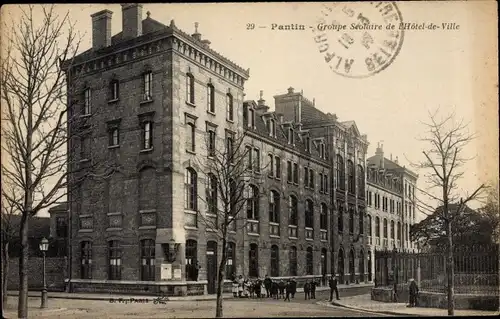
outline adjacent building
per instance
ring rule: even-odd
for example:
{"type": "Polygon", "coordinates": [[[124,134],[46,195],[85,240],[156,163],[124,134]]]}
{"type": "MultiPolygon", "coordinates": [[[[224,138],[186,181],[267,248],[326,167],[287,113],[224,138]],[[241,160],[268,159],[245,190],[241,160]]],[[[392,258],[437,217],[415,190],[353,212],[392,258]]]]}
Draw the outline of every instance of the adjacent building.
{"type": "Polygon", "coordinates": [[[379,143],[376,149],[375,155],[367,159],[367,188],[366,192],[368,215],[368,243],[370,248],[369,257],[369,280],[371,281],[375,268],[382,269],[375,265],[374,254],[375,250],[401,251],[414,252],[416,248],[409,235],[411,225],[416,223],[415,215],[417,204],[415,198],[415,191],[418,175],[398,163],[398,157],[394,160],[384,158],[383,145],[379,143]]]}
{"type": "MultiPolygon", "coordinates": [[[[111,27],[112,11],[104,10],[92,15],[92,48],[64,64],[68,73],[69,133],[71,138],[68,144],[70,183],[68,198],[71,263],[69,285],[71,291],[128,291],[136,293],[164,293],[172,295],[216,293],[217,256],[222,250],[220,239],[203,221],[214,217],[210,205],[210,178],[203,173],[203,161],[209,160],[211,150],[225,146],[238,136],[242,136],[250,157],[248,169],[255,173],[255,183],[250,182],[244,220],[238,220],[229,235],[227,275],[294,277],[301,280],[338,273],[342,282],[355,283],[371,280],[371,219],[376,214],[369,211],[371,191],[366,192],[367,160],[368,137],[361,134],[353,121],[342,122],[333,114],[324,114],[305,96],[291,88],[285,93],[274,97],[275,110],[271,112],[262,94],[258,101],[244,99],[244,84],[250,72],[211,49],[209,40],[203,39],[195,23],[195,33],[188,34],[178,29],[173,20],[167,26],[151,18],[150,12],[143,20],[141,4],[122,4],[122,31],[112,37],[111,27]]],[[[408,195],[401,194],[401,207],[411,202],[408,195]]],[[[412,173],[404,171],[405,181],[412,185],[412,173]]],[[[408,219],[400,219],[404,226],[408,219]]]]}

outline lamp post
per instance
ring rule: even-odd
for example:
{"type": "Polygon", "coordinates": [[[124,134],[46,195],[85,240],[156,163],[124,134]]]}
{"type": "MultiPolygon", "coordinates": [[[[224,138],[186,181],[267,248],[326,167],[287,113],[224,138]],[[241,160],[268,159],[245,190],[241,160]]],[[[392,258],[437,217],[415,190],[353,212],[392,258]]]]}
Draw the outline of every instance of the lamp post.
{"type": "Polygon", "coordinates": [[[43,238],[40,243],[39,247],[42,252],[43,256],[43,286],[41,296],[41,308],[47,308],[47,297],[46,276],[46,264],[45,262],[46,252],[48,249],[49,243],[47,239],[43,238]]]}

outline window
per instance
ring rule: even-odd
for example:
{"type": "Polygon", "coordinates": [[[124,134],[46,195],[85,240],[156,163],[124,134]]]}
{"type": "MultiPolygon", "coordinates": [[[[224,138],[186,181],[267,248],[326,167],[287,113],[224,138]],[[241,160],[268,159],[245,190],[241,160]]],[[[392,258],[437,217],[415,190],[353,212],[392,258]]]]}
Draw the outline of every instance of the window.
{"type": "Polygon", "coordinates": [[[115,79],[110,82],[110,95],[109,97],[110,101],[114,101],[118,100],[119,96],[119,81],[115,79]]]}
{"type": "Polygon", "coordinates": [[[89,241],[83,241],[80,245],[80,256],[81,260],[80,277],[82,279],[92,279],[92,243],[89,241]]]}
{"type": "Polygon", "coordinates": [[[227,132],[226,135],[226,158],[229,163],[233,163],[234,147],[234,135],[231,133],[227,132]]]}
{"type": "Polygon", "coordinates": [[[276,124],[274,119],[270,119],[266,122],[268,123],[268,127],[269,135],[273,137],[277,136],[276,135],[276,124]]]}
{"type": "Polygon", "coordinates": [[[227,115],[226,119],[230,121],[232,121],[234,120],[233,97],[229,92],[227,95],[226,93],[226,111],[227,115]]]}
{"type": "Polygon", "coordinates": [[[216,133],[215,128],[210,127],[209,129],[208,127],[208,156],[211,157],[215,156],[216,150],[216,133]]]}
{"type": "Polygon", "coordinates": [[[293,163],[293,182],[294,184],[298,184],[299,178],[299,174],[298,165],[297,163],[293,163]]]}
{"type": "Polygon", "coordinates": [[[143,95],[144,93],[143,100],[146,101],[151,100],[152,98],[152,89],[153,77],[153,73],[149,71],[149,72],[144,73],[143,78],[143,95]]]}
{"type": "Polygon", "coordinates": [[[309,187],[309,169],[308,167],[304,167],[304,187],[307,188],[309,187]]]}
{"type": "Polygon", "coordinates": [[[298,216],[297,199],[294,195],[290,195],[289,198],[289,225],[292,225],[297,226],[298,224],[298,216]]]}
{"type": "Polygon", "coordinates": [[[109,132],[109,146],[118,146],[119,144],[119,131],[118,127],[113,127],[115,128],[111,128],[109,132]]]}
{"type": "Polygon", "coordinates": [[[292,163],[291,161],[287,161],[287,180],[290,184],[291,183],[293,182],[293,178],[292,163]]]}
{"type": "Polygon", "coordinates": [[[306,275],[313,275],[313,251],[312,247],[308,247],[306,253],[306,275]]]}
{"type": "Polygon", "coordinates": [[[111,280],[121,280],[121,253],[122,255],[120,243],[116,240],[112,240],[108,242],[108,256],[109,264],[108,279],[111,280]]]}
{"type": "Polygon", "coordinates": [[[212,84],[208,84],[207,87],[207,111],[211,113],[215,113],[215,90],[213,85],[212,84]]]}
{"type": "Polygon", "coordinates": [[[90,115],[91,113],[91,90],[90,88],[86,88],[84,91],[84,105],[82,114],[85,115],[90,115]]]}
{"type": "Polygon", "coordinates": [[[148,239],[144,239],[146,240],[141,240],[141,280],[146,281],[155,281],[155,244],[154,240],[148,239]]]}
{"type": "Polygon", "coordinates": [[[364,234],[364,210],[363,212],[362,208],[358,208],[359,214],[359,221],[358,219],[359,225],[359,234],[364,234]]]}
{"type": "Polygon", "coordinates": [[[345,189],[345,179],[344,165],[343,158],[339,155],[337,155],[336,162],[336,174],[337,188],[343,190],[345,189]]]}
{"type": "Polygon", "coordinates": [[[294,137],[294,133],[292,128],[290,127],[288,130],[288,144],[294,145],[295,144],[294,137]]]}
{"type": "Polygon", "coordinates": [[[270,169],[269,173],[269,177],[274,177],[274,155],[270,154],[268,155],[269,163],[269,169],[270,169]]]}
{"type": "Polygon", "coordinates": [[[247,200],[247,218],[251,220],[258,220],[259,218],[259,192],[257,187],[253,185],[249,185],[249,196],[247,200]]]}
{"type": "Polygon", "coordinates": [[[315,187],[314,178],[314,172],[313,170],[309,170],[309,189],[310,187],[313,191],[315,187]]]}
{"type": "Polygon", "coordinates": [[[329,190],[328,189],[328,176],[329,175],[325,174],[323,176],[323,190],[325,194],[328,194],[329,190]]]}
{"type": "Polygon", "coordinates": [[[368,236],[372,236],[372,220],[371,215],[368,215],[368,236]]]}
{"type": "Polygon", "coordinates": [[[280,158],[276,156],[275,159],[275,170],[274,168],[275,173],[275,177],[278,179],[282,178],[281,177],[281,162],[280,158]]]}
{"type": "Polygon", "coordinates": [[[295,246],[291,246],[289,252],[289,275],[292,276],[297,276],[297,249],[295,246]]]}
{"type": "Polygon", "coordinates": [[[314,227],[314,209],[312,200],[308,199],[307,199],[305,203],[305,227],[312,228],[314,227]]]}
{"type": "Polygon", "coordinates": [[[207,193],[207,213],[212,214],[217,214],[217,187],[218,185],[217,180],[214,174],[210,173],[209,173],[207,177],[208,182],[207,193]]]}
{"type": "Polygon", "coordinates": [[[253,167],[254,171],[259,172],[260,172],[260,150],[256,148],[253,149],[254,157],[254,162],[253,167]]]}
{"type": "Polygon", "coordinates": [[[270,222],[279,223],[279,213],[280,201],[280,197],[279,193],[273,190],[270,191],[269,204],[269,220],[270,222]]]}
{"type": "Polygon", "coordinates": [[[186,280],[189,281],[197,281],[198,274],[197,263],[197,242],[194,240],[188,239],[190,240],[186,240],[185,252],[186,274],[186,280]]]}
{"type": "Polygon", "coordinates": [[[354,166],[352,162],[353,161],[348,160],[347,164],[348,174],[348,189],[349,193],[354,194],[355,194],[355,189],[354,170],[354,166]]]}
{"type": "Polygon", "coordinates": [[[357,174],[358,182],[358,196],[360,197],[364,197],[365,193],[365,189],[364,184],[365,186],[364,174],[364,170],[362,166],[360,165],[358,165],[358,170],[357,174]]]}
{"type": "Polygon", "coordinates": [[[349,231],[351,234],[354,233],[354,210],[351,206],[348,211],[349,215],[349,231]]]}
{"type": "Polygon", "coordinates": [[[68,231],[67,233],[68,228],[67,221],[66,217],[65,217],[59,216],[61,217],[56,217],[56,236],[60,238],[64,238],[68,236],[68,231]]]}
{"type": "Polygon", "coordinates": [[[142,124],[143,148],[145,150],[154,148],[153,147],[153,128],[152,123],[151,121],[147,121],[142,124]]]}
{"type": "Polygon", "coordinates": [[[80,159],[83,160],[89,160],[90,158],[90,138],[87,136],[82,136],[81,139],[80,159]]]}
{"type": "Polygon", "coordinates": [[[328,221],[328,209],[326,204],[324,203],[321,204],[320,221],[320,229],[324,229],[325,230],[327,229],[328,221]]]}
{"type": "Polygon", "coordinates": [[[401,237],[401,224],[399,221],[397,224],[397,239],[399,240],[403,239],[401,237]]]}
{"type": "Polygon", "coordinates": [[[235,276],[235,268],[236,250],[236,246],[234,242],[228,242],[227,247],[226,254],[227,252],[226,269],[226,278],[231,279],[235,276]]]}
{"type": "Polygon", "coordinates": [[[194,77],[191,73],[187,73],[186,76],[186,102],[187,102],[194,105],[195,103],[195,81],[194,77]]]}
{"type": "Polygon", "coordinates": [[[195,211],[197,210],[197,174],[195,170],[190,167],[186,169],[185,176],[185,209],[195,211]]]}
{"type": "Polygon", "coordinates": [[[337,201],[338,219],[338,230],[339,232],[343,232],[343,224],[344,219],[343,214],[343,204],[337,201]]]}
{"type": "Polygon", "coordinates": [[[253,243],[251,245],[250,243],[249,256],[249,277],[259,277],[258,260],[258,248],[257,244],[253,243]]]}
{"type": "Polygon", "coordinates": [[[320,181],[320,188],[319,192],[322,193],[324,193],[324,184],[323,179],[324,177],[322,173],[319,173],[320,181]]]}
{"type": "Polygon", "coordinates": [[[394,239],[395,237],[395,224],[393,220],[391,220],[390,225],[391,239],[394,239]]]}
{"type": "Polygon", "coordinates": [[[279,275],[279,250],[278,246],[274,245],[272,245],[271,248],[271,277],[278,277],[279,275]]]}
{"type": "Polygon", "coordinates": [[[186,127],[185,125],[186,133],[185,132],[186,140],[186,151],[191,152],[195,152],[196,148],[196,120],[192,115],[186,114],[185,115],[185,119],[186,127]]]}
{"type": "Polygon", "coordinates": [[[325,147],[324,143],[322,143],[319,145],[320,149],[320,158],[325,159],[326,157],[325,147]]]}
{"type": "Polygon", "coordinates": [[[388,237],[388,226],[387,219],[384,218],[383,221],[383,237],[386,238],[388,237]]]}
{"type": "Polygon", "coordinates": [[[375,235],[376,237],[380,237],[380,219],[377,215],[375,218],[375,235]]]}
{"type": "Polygon", "coordinates": [[[305,151],[309,153],[310,153],[311,140],[309,136],[308,135],[305,139],[305,151]]]}

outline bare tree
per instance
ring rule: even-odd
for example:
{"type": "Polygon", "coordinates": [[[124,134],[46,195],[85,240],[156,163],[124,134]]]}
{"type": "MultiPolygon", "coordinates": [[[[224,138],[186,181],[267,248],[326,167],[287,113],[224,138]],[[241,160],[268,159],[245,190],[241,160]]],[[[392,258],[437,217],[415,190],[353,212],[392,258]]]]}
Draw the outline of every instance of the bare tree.
{"type": "Polygon", "coordinates": [[[485,188],[484,184],[479,186],[471,193],[464,197],[459,190],[458,183],[464,174],[463,165],[472,159],[464,156],[464,148],[475,138],[474,134],[469,133],[467,124],[463,120],[456,122],[454,112],[442,119],[438,119],[438,110],[434,113],[429,113],[430,123],[423,123],[427,129],[426,137],[419,140],[428,144],[428,148],[423,151],[424,161],[413,165],[426,171],[425,176],[429,186],[426,195],[438,203],[437,207],[443,207],[439,210],[444,224],[447,240],[447,260],[446,267],[448,291],[448,315],[454,315],[454,272],[453,249],[453,233],[452,226],[454,214],[450,212],[450,205],[457,204],[456,211],[461,212],[470,201],[477,200],[485,188]],[[436,188],[440,195],[431,195],[436,188]]]}
{"type": "MultiPolygon", "coordinates": [[[[247,202],[254,200],[260,196],[260,190],[261,178],[259,172],[266,168],[260,164],[260,161],[245,144],[246,139],[243,133],[235,133],[226,139],[224,147],[215,147],[214,140],[210,140],[210,136],[206,139],[207,157],[202,160],[200,156],[196,160],[205,181],[206,193],[196,196],[205,203],[206,211],[202,212],[198,211],[198,215],[205,227],[213,231],[222,243],[222,253],[218,261],[217,288],[216,311],[216,317],[223,317],[223,296],[224,280],[226,276],[226,265],[228,258],[228,231],[236,231],[246,227],[247,220],[244,214],[247,202]],[[251,195],[250,183],[254,185],[258,193],[251,195]]],[[[254,201],[253,205],[258,205],[258,201],[254,201]]]]}
{"type": "MultiPolygon", "coordinates": [[[[81,114],[70,110],[77,102],[78,91],[77,78],[73,76],[71,85],[67,85],[67,73],[71,68],[71,62],[78,50],[81,37],[76,33],[67,13],[60,18],[53,6],[36,6],[19,7],[21,14],[4,23],[4,43],[1,65],[2,142],[2,149],[9,158],[2,161],[2,173],[3,181],[17,189],[19,193],[2,192],[2,197],[21,213],[20,236],[21,240],[20,269],[20,288],[18,306],[18,318],[27,318],[28,314],[27,302],[28,298],[28,219],[40,212],[66,197],[68,168],[72,165],[67,154],[74,145],[70,140],[78,137],[79,130],[68,131],[69,125],[83,120],[81,114]]],[[[87,166],[86,173],[79,176],[87,176],[90,171],[87,166]]]]}

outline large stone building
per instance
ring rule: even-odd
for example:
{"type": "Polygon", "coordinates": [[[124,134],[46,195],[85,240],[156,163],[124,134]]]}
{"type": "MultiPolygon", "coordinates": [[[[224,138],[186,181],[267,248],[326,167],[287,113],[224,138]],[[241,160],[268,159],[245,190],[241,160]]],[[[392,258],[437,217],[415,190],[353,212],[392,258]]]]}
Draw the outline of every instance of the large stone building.
{"type": "Polygon", "coordinates": [[[249,187],[250,191],[244,220],[236,220],[235,230],[229,233],[227,272],[231,275],[311,278],[338,273],[345,282],[367,281],[367,253],[365,183],[366,136],[360,134],[354,122],[339,122],[335,115],[321,113],[312,102],[290,88],[287,93],[275,97],[275,112],[271,112],[262,97],[257,101],[244,101],[243,87],[250,73],[210,48],[210,41],[203,39],[197,29],[190,35],[178,29],[173,21],[167,26],[151,18],[150,13],[143,20],[141,4],[123,4],[122,32],[111,37],[111,11],[105,10],[92,15],[92,48],[67,62],[69,81],[69,131],[71,138],[68,148],[70,161],[69,226],[71,249],[70,289],[74,291],[110,291],[161,292],[169,294],[215,293],[217,255],[221,253],[221,243],[216,234],[202,221],[212,217],[201,193],[209,189],[202,171],[211,147],[219,147],[238,136],[243,136],[257,166],[248,167],[255,172],[259,181],[249,187]]]}
{"type": "Polygon", "coordinates": [[[415,215],[416,211],[417,203],[415,199],[415,191],[418,175],[398,163],[397,156],[395,160],[384,158],[383,145],[379,144],[376,150],[375,155],[367,159],[367,188],[366,192],[368,215],[368,238],[370,250],[368,264],[369,262],[369,280],[371,281],[376,268],[374,256],[375,250],[401,251],[414,252],[416,249],[415,244],[409,238],[410,226],[416,223],[415,215]]]}

